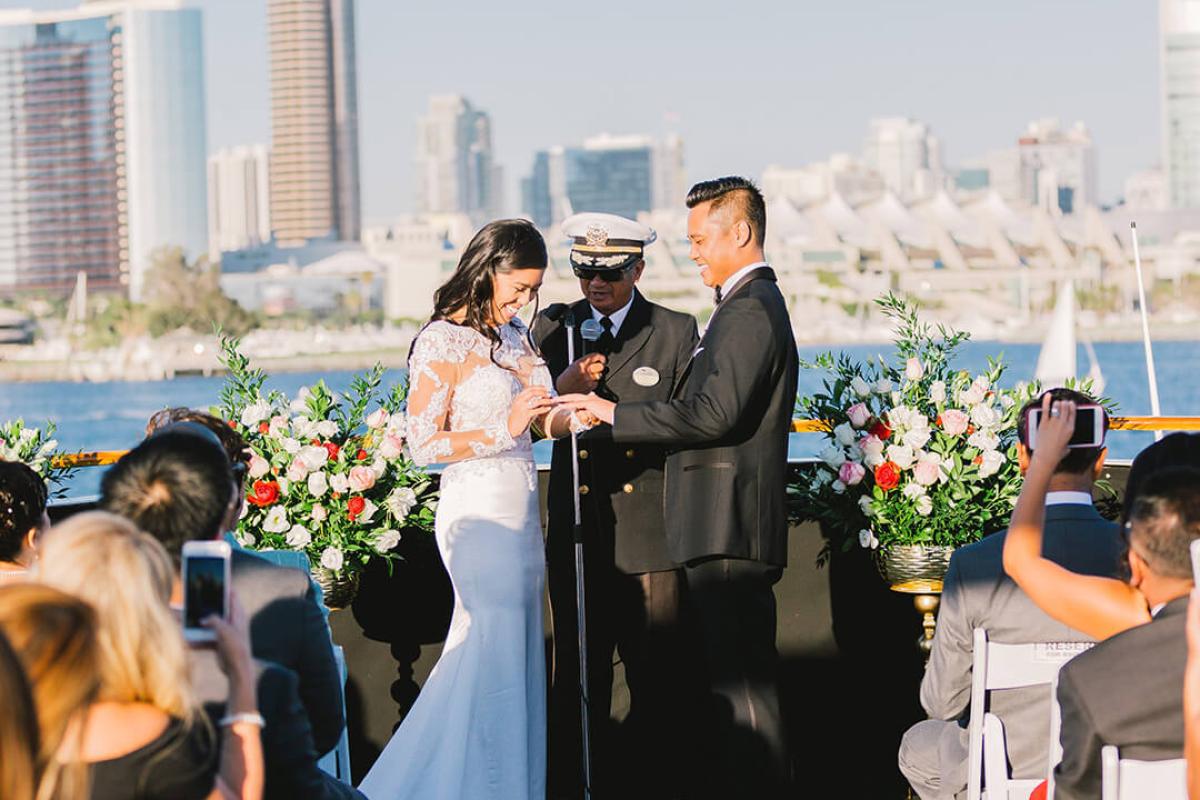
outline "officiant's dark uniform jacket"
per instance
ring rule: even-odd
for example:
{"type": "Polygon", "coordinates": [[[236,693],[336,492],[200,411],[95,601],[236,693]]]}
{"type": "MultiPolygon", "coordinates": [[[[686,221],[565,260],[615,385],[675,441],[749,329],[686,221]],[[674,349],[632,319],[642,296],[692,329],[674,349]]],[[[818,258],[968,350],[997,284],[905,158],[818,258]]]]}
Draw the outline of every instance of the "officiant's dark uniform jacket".
{"type": "Polygon", "coordinates": [[[798,358],[787,308],[773,271],[765,264],[746,273],[734,286],[727,286],[694,355],[677,379],[671,400],[617,403],[612,436],[618,444],[635,441],[659,443],[669,448],[665,471],[665,511],[668,553],[685,566],[689,606],[697,618],[705,650],[709,696],[707,745],[697,762],[712,769],[706,784],[710,797],[778,797],[788,772],[776,684],[775,603],[773,588],[786,562],[787,538],[786,493],[788,443],[796,397],[798,358]]]}
{"type": "MultiPolygon", "coordinates": [[[[686,637],[679,624],[683,573],[668,550],[663,512],[664,446],[630,441],[614,444],[609,426],[603,424],[579,436],[580,497],[585,551],[594,797],[671,797],[669,782],[677,781],[681,760],[683,685],[680,669],[687,668],[686,637]],[[629,712],[620,726],[609,719],[615,654],[623,662],[630,699],[629,712]]],[[[574,494],[570,438],[555,442],[548,500],[547,553],[555,648],[550,720],[550,798],[579,796],[581,767],[574,541],[574,494]]],[[[599,392],[620,400],[668,400],[699,339],[695,318],[649,302],[635,290],[627,314],[614,336],[608,333],[586,351],[606,353],[607,369],[599,392]]],[[[566,329],[562,322],[539,317],[532,334],[555,380],[569,366],[566,329]]],[[[578,326],[594,316],[590,304],[585,300],[573,304],[575,358],[585,353],[578,326]]]]}

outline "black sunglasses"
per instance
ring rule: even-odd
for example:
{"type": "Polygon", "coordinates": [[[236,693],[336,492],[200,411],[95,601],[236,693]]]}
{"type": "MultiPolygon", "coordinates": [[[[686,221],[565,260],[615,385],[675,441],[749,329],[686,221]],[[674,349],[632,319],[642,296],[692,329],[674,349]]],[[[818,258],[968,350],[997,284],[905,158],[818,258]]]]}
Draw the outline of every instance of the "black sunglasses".
{"type": "Polygon", "coordinates": [[[577,266],[572,267],[575,276],[586,281],[590,281],[597,277],[606,282],[613,283],[623,280],[636,263],[617,269],[612,269],[602,270],[582,268],[577,266]]]}

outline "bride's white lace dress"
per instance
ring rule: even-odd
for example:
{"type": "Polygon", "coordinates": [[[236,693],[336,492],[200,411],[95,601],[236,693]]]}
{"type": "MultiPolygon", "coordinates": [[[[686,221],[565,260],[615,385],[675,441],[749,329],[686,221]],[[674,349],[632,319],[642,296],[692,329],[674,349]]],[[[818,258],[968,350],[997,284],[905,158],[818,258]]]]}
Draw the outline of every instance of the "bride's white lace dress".
{"type": "Polygon", "coordinates": [[[409,363],[408,442],[417,463],[445,463],[435,527],[437,544],[454,586],[455,604],[444,651],[411,710],[359,788],[372,800],[543,800],[545,792],[545,675],[542,613],[544,562],[535,470],[528,431],[515,439],[508,433],[507,420],[514,395],[529,385],[551,386],[550,374],[526,342],[524,325],[517,319],[499,329],[502,342],[492,361],[491,341],[473,330],[445,321],[432,322],[416,338],[409,363]]]}

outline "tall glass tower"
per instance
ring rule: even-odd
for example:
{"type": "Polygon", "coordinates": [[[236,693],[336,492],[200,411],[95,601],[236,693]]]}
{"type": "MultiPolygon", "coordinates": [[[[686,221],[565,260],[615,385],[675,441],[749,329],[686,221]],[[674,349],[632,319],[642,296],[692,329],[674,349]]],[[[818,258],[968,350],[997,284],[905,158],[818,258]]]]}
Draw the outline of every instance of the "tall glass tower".
{"type": "Polygon", "coordinates": [[[1162,99],[1163,158],[1170,204],[1176,208],[1200,208],[1200,3],[1196,0],[1160,0],[1159,11],[1160,37],[1160,88],[1162,99]]]}

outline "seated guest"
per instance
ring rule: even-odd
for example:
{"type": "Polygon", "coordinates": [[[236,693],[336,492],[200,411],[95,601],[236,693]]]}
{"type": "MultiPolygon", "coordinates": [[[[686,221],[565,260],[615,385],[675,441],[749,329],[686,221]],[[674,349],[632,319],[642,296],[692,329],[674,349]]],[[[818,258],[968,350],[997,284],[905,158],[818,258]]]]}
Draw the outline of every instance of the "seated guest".
{"type": "MultiPolygon", "coordinates": [[[[218,538],[238,513],[226,454],[210,431],[187,422],[160,431],[124,456],[102,480],[102,503],[111,510],[119,509],[154,533],[180,559],[184,540],[191,538],[218,538]]],[[[267,625],[251,624],[251,645],[258,651],[257,636],[266,637],[266,653],[276,648],[303,665],[319,664],[322,654],[328,654],[333,675],[318,706],[334,701],[341,719],[340,678],[333,663],[329,631],[307,592],[307,574],[269,564],[251,554],[234,550],[232,557],[233,590],[240,596],[249,592],[267,625]]],[[[263,734],[267,798],[362,797],[356,791],[321,771],[317,765],[321,751],[316,743],[307,706],[302,705],[296,673],[277,664],[259,664],[259,705],[267,724],[263,734]]],[[[226,682],[211,654],[193,652],[191,673],[205,708],[218,717],[227,694],[226,682]]]]}
{"type": "Polygon", "coordinates": [[[5,637],[0,632],[0,697],[4,698],[0,713],[0,797],[16,800],[34,800],[38,780],[36,758],[39,747],[38,726],[32,694],[20,661],[5,637]]]}
{"type": "MultiPolygon", "coordinates": [[[[973,628],[985,628],[991,641],[1018,643],[1046,641],[1089,641],[1089,637],[1047,616],[1005,573],[1001,558],[1006,532],[1000,532],[954,552],[946,575],[931,656],[921,686],[921,702],[930,718],[911,727],[901,740],[899,767],[921,799],[952,797],[966,788],[968,751],[966,722],[972,686],[973,628]]],[[[1103,519],[1092,504],[1092,485],[1103,469],[1105,448],[1076,449],[1056,464],[1045,500],[1046,526],[1044,556],[1082,574],[1116,576],[1123,545],[1117,525],[1103,519]]],[[[1049,704],[1045,687],[994,692],[989,707],[1005,723],[1007,748],[1015,778],[1033,778],[1046,776],[1049,704]]],[[[1026,428],[1018,425],[1018,459],[1023,473],[1031,460],[1026,428]]],[[[1091,402],[1079,393],[1056,389],[1055,394],[1091,402]]]]}
{"type": "Polygon", "coordinates": [[[1177,432],[1169,435],[1149,445],[1137,454],[1132,463],[1126,478],[1123,501],[1122,524],[1128,522],[1130,511],[1142,484],[1149,475],[1162,468],[1174,466],[1188,466],[1200,469],[1200,434],[1177,432]]]}
{"type": "Polygon", "coordinates": [[[84,601],[51,587],[35,583],[19,583],[0,588],[0,629],[15,648],[30,683],[35,703],[38,734],[34,741],[37,745],[38,798],[88,798],[87,766],[79,759],[80,732],[87,713],[99,692],[97,626],[95,612],[84,601]]]}
{"type": "Polygon", "coordinates": [[[1059,677],[1058,697],[1062,714],[1061,744],[1064,756],[1055,771],[1056,798],[1063,800],[1100,797],[1101,786],[1101,749],[1108,744],[1118,747],[1122,757],[1149,761],[1182,758],[1184,725],[1182,703],[1187,645],[1185,630],[1189,594],[1193,586],[1189,544],[1200,535],[1200,471],[1188,468],[1167,468],[1147,476],[1131,509],[1129,537],[1131,581],[1150,608],[1151,621],[1120,632],[1064,665],[1059,677]]]}
{"type": "Polygon", "coordinates": [[[49,528],[50,522],[46,512],[47,490],[44,480],[28,466],[20,462],[0,460],[0,583],[10,580],[23,580],[35,558],[36,544],[41,534],[49,528]]]}
{"type": "Polygon", "coordinates": [[[187,649],[180,626],[169,605],[175,585],[175,572],[162,545],[124,519],[101,511],[74,515],[47,534],[39,564],[39,580],[86,601],[96,610],[99,690],[97,701],[89,707],[79,743],[79,758],[89,765],[92,800],[184,800],[234,797],[251,800],[262,798],[263,761],[252,665],[246,633],[225,620],[210,618],[204,622],[216,632],[221,664],[228,669],[234,702],[222,727],[223,742],[200,711],[188,673],[187,649]]]}
{"type": "MultiPolygon", "coordinates": [[[[185,408],[171,408],[157,413],[147,426],[151,438],[110,470],[101,484],[102,506],[132,520],[143,530],[158,538],[178,562],[183,542],[193,539],[217,539],[236,526],[243,503],[247,445],[240,435],[216,416],[185,408]],[[189,433],[205,442],[183,441],[179,453],[203,452],[218,444],[226,456],[228,467],[224,470],[210,460],[197,461],[193,470],[186,461],[163,454],[172,448],[149,444],[167,431],[189,433]],[[149,502],[140,492],[151,484],[163,486],[162,503],[149,502]],[[223,487],[232,472],[233,497],[223,487]]],[[[233,586],[251,619],[251,642],[255,657],[287,667],[298,675],[300,697],[306,709],[318,753],[329,752],[338,742],[345,724],[341,682],[333,653],[329,629],[308,573],[275,565],[247,551],[236,550],[232,560],[233,586]]]]}

